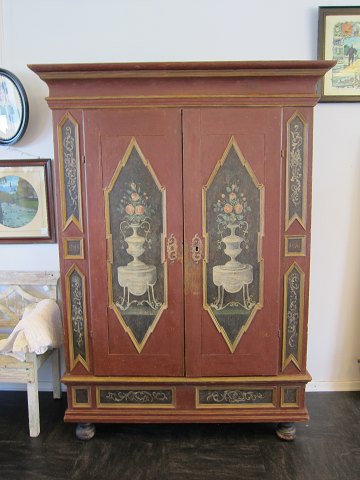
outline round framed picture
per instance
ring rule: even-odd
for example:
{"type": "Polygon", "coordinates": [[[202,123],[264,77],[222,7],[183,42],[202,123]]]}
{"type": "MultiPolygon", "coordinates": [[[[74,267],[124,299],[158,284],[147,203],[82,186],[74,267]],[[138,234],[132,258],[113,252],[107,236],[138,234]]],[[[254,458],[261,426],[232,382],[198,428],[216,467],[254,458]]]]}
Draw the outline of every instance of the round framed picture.
{"type": "Polygon", "coordinates": [[[0,68],[0,144],[5,145],[16,143],[24,134],[28,125],[29,111],[28,102],[25,90],[17,77],[9,71],[0,68]]]}

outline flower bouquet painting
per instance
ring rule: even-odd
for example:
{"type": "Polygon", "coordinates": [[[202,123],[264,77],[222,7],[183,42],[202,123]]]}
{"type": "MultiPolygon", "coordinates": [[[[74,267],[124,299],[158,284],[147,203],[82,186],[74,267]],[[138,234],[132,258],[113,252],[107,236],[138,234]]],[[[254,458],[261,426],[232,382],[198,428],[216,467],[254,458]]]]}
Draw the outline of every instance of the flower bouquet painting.
{"type": "Polygon", "coordinates": [[[224,236],[224,232],[228,229],[231,231],[230,235],[234,236],[237,229],[241,236],[241,244],[247,248],[248,224],[248,218],[251,208],[248,204],[247,198],[243,192],[240,193],[239,181],[235,181],[230,185],[226,186],[224,191],[214,205],[214,211],[217,215],[216,219],[218,227],[218,232],[221,238],[218,243],[220,250],[224,236]]]}
{"type": "Polygon", "coordinates": [[[149,201],[148,193],[141,191],[141,186],[133,181],[128,185],[126,185],[126,189],[120,202],[119,212],[130,225],[136,225],[140,226],[144,221],[150,220],[155,213],[155,210],[149,201]]]}

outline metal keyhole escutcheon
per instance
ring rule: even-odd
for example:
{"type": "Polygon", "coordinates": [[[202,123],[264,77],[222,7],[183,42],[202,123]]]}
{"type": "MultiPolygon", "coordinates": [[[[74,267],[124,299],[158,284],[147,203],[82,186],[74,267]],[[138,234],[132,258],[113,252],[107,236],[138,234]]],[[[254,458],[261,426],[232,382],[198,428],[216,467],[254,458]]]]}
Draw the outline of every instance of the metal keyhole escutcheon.
{"type": "Polygon", "coordinates": [[[202,246],[202,240],[196,233],[192,240],[191,245],[191,253],[193,261],[194,261],[197,265],[202,258],[203,249],[202,246]]]}

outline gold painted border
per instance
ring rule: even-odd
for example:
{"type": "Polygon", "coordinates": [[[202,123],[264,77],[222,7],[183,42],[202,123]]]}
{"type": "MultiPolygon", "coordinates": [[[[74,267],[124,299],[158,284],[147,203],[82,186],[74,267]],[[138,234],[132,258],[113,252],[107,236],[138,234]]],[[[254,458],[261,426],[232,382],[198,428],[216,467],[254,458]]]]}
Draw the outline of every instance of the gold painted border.
{"type": "Polygon", "coordinates": [[[125,331],[129,336],[138,353],[141,353],[148,339],[155,329],[158,322],[163,311],[168,308],[168,289],[167,266],[165,243],[167,229],[166,218],[166,189],[160,183],[150,163],[143,154],[135,138],[136,137],[132,137],[123,157],[119,163],[108,186],[104,189],[105,209],[106,235],[108,258],[107,262],[108,282],[108,305],[114,312],[125,331]],[[122,169],[126,164],[131,154],[134,147],[141,158],[144,165],[149,171],[157,186],[162,195],[163,231],[161,235],[161,257],[163,265],[164,275],[164,302],[143,340],[139,343],[133,333],[124,320],[113,301],[112,275],[113,253],[113,246],[110,222],[110,205],[109,196],[122,169]]]}
{"type": "Polygon", "coordinates": [[[256,385],[256,386],[269,384],[280,384],[287,383],[290,387],[294,382],[297,386],[300,383],[306,383],[311,381],[311,376],[308,373],[304,374],[297,374],[291,375],[285,374],[281,374],[277,376],[248,376],[236,377],[232,376],[228,377],[146,377],[142,376],[134,377],[112,376],[111,377],[101,376],[95,376],[91,375],[86,377],[78,375],[67,374],[61,379],[65,383],[72,383],[81,384],[82,382],[94,384],[119,384],[117,385],[138,383],[143,384],[155,384],[159,383],[166,384],[184,384],[188,385],[205,384],[216,384],[220,385],[237,384],[256,385]]]}
{"type": "Polygon", "coordinates": [[[299,407],[300,405],[300,391],[301,387],[299,386],[281,386],[281,397],[280,404],[281,408],[290,408],[299,407]],[[283,391],[286,389],[292,389],[296,390],[296,402],[294,403],[286,403],[284,400],[285,396],[285,392],[283,391]]]}
{"type": "Polygon", "coordinates": [[[275,407],[276,395],[276,387],[268,388],[269,387],[260,388],[257,386],[254,388],[250,386],[246,387],[231,386],[227,386],[224,390],[229,390],[244,391],[253,390],[251,391],[267,390],[272,391],[272,403],[255,403],[230,405],[225,403],[221,404],[200,404],[200,391],[212,389],[221,390],[223,389],[213,385],[212,387],[206,386],[208,387],[196,387],[196,409],[205,408],[223,408],[221,409],[228,408],[235,409],[242,408],[240,409],[255,408],[262,408],[275,407]]]}
{"type": "Polygon", "coordinates": [[[262,245],[264,234],[264,227],[265,189],[263,185],[259,183],[250,165],[244,157],[237,144],[234,137],[232,136],[221,158],[217,163],[207,183],[202,189],[202,233],[205,243],[205,253],[203,261],[203,307],[209,314],[219,332],[223,337],[231,353],[234,353],[241,338],[248,329],[258,310],[263,309],[263,295],[264,273],[264,260],[262,257],[262,245]],[[211,308],[206,302],[207,296],[207,267],[209,252],[209,246],[206,219],[206,194],[219,170],[224,163],[227,157],[229,152],[233,146],[242,164],[246,169],[260,193],[260,231],[258,234],[258,261],[260,269],[259,274],[259,301],[254,307],[248,319],[239,332],[233,344],[219,323],[211,308]]]}
{"type": "Polygon", "coordinates": [[[307,207],[307,192],[308,170],[308,124],[300,112],[296,111],[287,122],[287,138],[286,161],[286,196],[285,219],[285,230],[286,232],[296,219],[306,231],[307,207]],[[297,214],[293,215],[290,219],[289,214],[289,200],[290,192],[289,188],[290,184],[290,147],[291,143],[290,132],[290,124],[297,116],[303,124],[304,128],[303,145],[303,150],[304,154],[303,159],[303,163],[302,198],[302,218],[297,214]]]}
{"type": "Polygon", "coordinates": [[[71,389],[72,399],[72,403],[73,407],[78,408],[87,408],[91,407],[92,400],[91,397],[91,387],[81,386],[75,387],[77,386],[72,386],[71,389]],[[88,402],[86,403],[77,403],[76,400],[76,391],[79,390],[84,390],[84,389],[88,391],[88,402]]]}
{"type": "Polygon", "coordinates": [[[81,363],[87,371],[90,371],[88,360],[89,358],[89,350],[88,327],[87,317],[86,294],[86,285],[85,287],[86,278],[85,276],[77,266],[78,265],[73,264],[66,274],[65,277],[66,298],[67,310],[68,336],[69,345],[70,367],[71,371],[79,363],[81,363]],[[70,276],[75,270],[80,276],[82,280],[83,315],[84,329],[85,351],[85,359],[81,355],[77,355],[75,359],[73,344],[74,340],[73,335],[73,330],[71,312],[71,303],[70,280],[70,276]]]}
{"type": "Polygon", "coordinates": [[[306,256],[306,236],[304,235],[285,235],[285,255],[286,257],[290,257],[295,256],[295,257],[302,256],[306,256]],[[301,241],[301,248],[300,252],[290,252],[288,248],[288,240],[290,240],[291,239],[300,239],[301,241]]]}
{"type": "Polygon", "coordinates": [[[112,409],[116,408],[125,409],[147,409],[151,408],[160,409],[172,409],[176,408],[176,387],[153,387],[149,388],[149,386],[143,387],[145,386],[122,387],[116,384],[116,387],[112,386],[96,386],[96,404],[97,408],[112,409]],[[100,392],[103,390],[113,390],[117,388],[123,390],[130,391],[135,390],[159,390],[157,391],[166,390],[171,390],[172,394],[172,400],[171,404],[131,404],[127,403],[121,404],[113,403],[115,404],[107,404],[101,403],[100,396],[100,392]]]}
{"type": "Polygon", "coordinates": [[[63,258],[66,259],[84,259],[84,239],[81,237],[66,237],[68,238],[63,238],[63,252],[64,250],[63,258]],[[68,242],[70,241],[79,241],[80,243],[80,254],[78,255],[74,255],[68,254],[68,242]]]}
{"type": "Polygon", "coordinates": [[[284,370],[291,362],[301,371],[302,359],[303,331],[304,305],[304,292],[305,274],[298,264],[294,262],[287,271],[284,275],[284,288],[283,319],[283,334],[282,357],[282,370],[284,370]],[[288,277],[293,270],[294,268],[299,272],[300,276],[300,291],[299,296],[300,300],[299,313],[299,333],[297,353],[297,358],[292,354],[286,356],[286,342],[287,320],[287,302],[288,296],[287,285],[288,277]]]}
{"type": "Polygon", "coordinates": [[[79,124],[73,116],[68,111],[62,118],[58,124],[57,128],[58,138],[59,169],[60,189],[61,208],[62,216],[62,226],[64,232],[72,222],[75,224],[79,230],[83,233],[82,203],[81,173],[80,151],[79,132],[79,124]],[[75,134],[77,173],[78,202],[79,206],[79,219],[72,214],[68,219],[66,213],[65,184],[64,165],[63,139],[62,132],[62,126],[69,120],[75,127],[75,134]]]}

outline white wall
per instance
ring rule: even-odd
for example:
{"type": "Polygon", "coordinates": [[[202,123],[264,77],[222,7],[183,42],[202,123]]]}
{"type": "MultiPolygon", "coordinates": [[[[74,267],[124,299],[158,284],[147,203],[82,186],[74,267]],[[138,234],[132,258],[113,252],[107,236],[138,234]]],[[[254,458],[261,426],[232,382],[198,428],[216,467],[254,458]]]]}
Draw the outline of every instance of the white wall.
{"type": "MultiPolygon", "coordinates": [[[[22,81],[28,94],[31,114],[28,130],[22,140],[12,148],[0,147],[0,158],[53,158],[53,150],[50,112],[44,100],[48,88],[25,66],[29,63],[218,60],[273,60],[316,59],[318,5],[356,5],[357,1],[281,0],[184,0],[180,1],[164,0],[31,0],[0,0],[0,58],[1,66],[15,73],[22,81]]],[[[314,378],[309,389],[360,389],[360,378],[357,360],[360,356],[360,285],[359,281],[360,271],[360,129],[359,124],[360,104],[318,104],[315,115],[314,150],[312,267],[310,302],[308,368],[314,378]]],[[[57,245],[0,245],[0,269],[58,269],[57,245]]],[[[42,375],[43,387],[47,388],[48,374],[47,370],[42,375]]]]}

